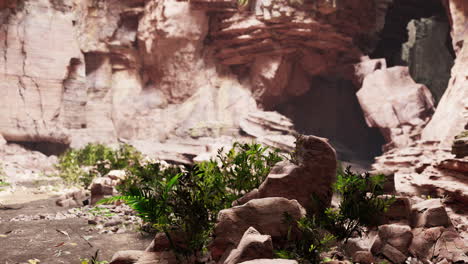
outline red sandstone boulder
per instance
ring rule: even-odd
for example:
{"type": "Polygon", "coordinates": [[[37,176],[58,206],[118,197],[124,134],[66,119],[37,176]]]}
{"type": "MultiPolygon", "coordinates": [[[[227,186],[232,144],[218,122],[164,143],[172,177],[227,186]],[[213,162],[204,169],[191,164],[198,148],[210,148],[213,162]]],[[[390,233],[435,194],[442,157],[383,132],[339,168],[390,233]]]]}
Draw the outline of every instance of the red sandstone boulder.
{"type": "Polygon", "coordinates": [[[418,127],[422,126],[434,111],[434,101],[430,92],[424,85],[415,83],[411,78],[407,67],[402,67],[398,66],[373,72],[365,77],[362,87],[357,93],[358,100],[364,112],[367,124],[371,127],[375,127],[380,129],[386,141],[397,147],[408,145],[411,141],[410,137],[418,127]]]}
{"type": "Polygon", "coordinates": [[[210,250],[214,260],[226,259],[230,252],[237,247],[245,231],[252,227],[259,231],[262,234],[271,236],[273,242],[281,241],[285,239],[288,233],[289,225],[284,222],[284,213],[286,212],[296,219],[303,217],[306,213],[303,207],[295,200],[290,200],[280,197],[273,197],[269,198],[255,199],[243,205],[223,210],[218,214],[218,222],[214,229],[214,240],[210,246],[210,250]]]}

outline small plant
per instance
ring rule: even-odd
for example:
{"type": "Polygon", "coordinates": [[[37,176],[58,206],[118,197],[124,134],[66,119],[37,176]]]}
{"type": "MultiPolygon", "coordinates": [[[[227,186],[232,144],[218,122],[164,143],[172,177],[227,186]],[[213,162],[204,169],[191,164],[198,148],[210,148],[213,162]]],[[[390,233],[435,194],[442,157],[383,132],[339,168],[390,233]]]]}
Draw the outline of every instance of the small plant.
{"type": "Polygon", "coordinates": [[[228,188],[234,191],[234,194],[238,196],[246,193],[259,186],[265,179],[274,165],[283,159],[280,155],[278,150],[271,150],[267,147],[255,143],[247,144],[243,144],[236,142],[231,149],[224,155],[221,148],[219,151],[217,157],[221,163],[221,172],[227,180],[228,188]]]}
{"type": "Polygon", "coordinates": [[[96,216],[111,217],[117,215],[109,210],[111,209],[100,207],[93,207],[88,211],[91,215],[96,216]]]}
{"type": "Polygon", "coordinates": [[[86,258],[84,259],[80,259],[81,264],[106,264],[110,262],[106,261],[100,261],[98,257],[99,252],[99,248],[95,253],[90,259],[86,258]]]}
{"type": "Polygon", "coordinates": [[[5,187],[11,185],[7,182],[6,181],[6,175],[3,170],[3,166],[0,162],[0,188],[3,187],[5,187]]]}
{"type": "Polygon", "coordinates": [[[328,250],[336,238],[329,232],[321,227],[319,222],[315,216],[308,217],[304,217],[294,222],[292,218],[289,214],[285,213],[284,215],[286,223],[290,226],[288,234],[288,240],[289,242],[285,248],[276,252],[277,258],[296,259],[300,263],[320,263],[321,259],[320,254],[328,250]],[[293,228],[297,228],[300,234],[300,239],[291,239],[290,235],[293,228]]]}

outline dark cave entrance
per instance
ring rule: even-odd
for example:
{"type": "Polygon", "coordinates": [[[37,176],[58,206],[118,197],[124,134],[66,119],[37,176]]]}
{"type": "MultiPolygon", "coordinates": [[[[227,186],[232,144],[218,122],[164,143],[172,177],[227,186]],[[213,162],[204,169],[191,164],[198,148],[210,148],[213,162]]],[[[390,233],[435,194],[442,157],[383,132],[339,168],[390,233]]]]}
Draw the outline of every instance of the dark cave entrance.
{"type": "Polygon", "coordinates": [[[412,0],[395,0],[389,7],[386,14],[384,27],[382,31],[379,35],[380,39],[375,48],[369,55],[372,58],[385,58],[388,67],[399,66],[408,66],[412,78],[418,83],[425,84],[431,92],[437,105],[448,85],[451,69],[454,63],[455,54],[452,45],[452,40],[450,34],[450,22],[447,16],[447,12],[441,0],[428,0],[424,1],[412,0]]]}
{"type": "Polygon", "coordinates": [[[8,143],[16,144],[21,146],[26,149],[40,152],[47,156],[56,155],[54,156],[59,156],[64,153],[70,148],[69,144],[60,143],[54,142],[40,141],[36,142],[28,141],[8,141],[8,143]]]}
{"type": "Polygon", "coordinates": [[[365,164],[370,165],[375,157],[382,153],[381,147],[385,142],[383,137],[378,129],[368,127],[365,121],[363,113],[355,94],[356,89],[351,81],[340,79],[335,79],[324,77],[318,77],[311,80],[312,86],[310,90],[304,95],[293,98],[286,103],[278,106],[275,110],[292,119],[295,125],[295,129],[300,133],[318,136],[328,138],[337,152],[339,160],[359,164],[365,164]]]}

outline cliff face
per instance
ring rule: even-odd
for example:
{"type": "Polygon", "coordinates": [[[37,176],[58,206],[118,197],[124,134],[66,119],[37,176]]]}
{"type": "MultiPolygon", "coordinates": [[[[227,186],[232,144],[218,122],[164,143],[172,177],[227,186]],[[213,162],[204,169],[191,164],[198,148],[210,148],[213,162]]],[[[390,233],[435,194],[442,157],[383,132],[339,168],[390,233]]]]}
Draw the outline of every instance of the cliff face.
{"type": "MultiPolygon", "coordinates": [[[[239,7],[236,1],[217,0],[165,1],[132,0],[11,0],[0,2],[0,104],[0,133],[8,142],[53,142],[64,145],[79,146],[91,141],[114,143],[120,140],[136,142],[168,142],[198,139],[253,136],[275,145],[291,141],[277,138],[291,130],[288,122],[275,115],[262,114],[261,110],[278,110],[292,119],[300,132],[316,133],[353,148],[376,155],[384,137],[387,149],[405,146],[421,138],[421,130],[434,111],[432,97],[424,85],[415,85],[408,75],[394,74],[408,71],[386,68],[385,60],[367,60],[362,56],[382,54],[394,65],[394,53],[388,56],[381,52],[387,39],[390,51],[398,45],[401,49],[406,37],[394,36],[409,20],[431,15],[416,10],[423,1],[326,0],[308,1],[256,0],[239,7]],[[380,79],[392,76],[384,87],[374,90],[380,79]],[[405,21],[397,22],[391,19],[395,12],[402,12],[405,21]],[[360,91],[359,109],[355,94],[364,82],[364,87],[360,91]],[[386,107],[384,113],[372,105],[376,102],[386,107]],[[364,118],[369,126],[380,130],[381,135],[367,128],[364,118]],[[388,97],[378,91],[388,89],[388,97]],[[327,101],[338,106],[328,108],[327,101]],[[353,132],[342,133],[349,126],[353,132]]],[[[456,59],[449,85],[431,120],[422,133],[423,140],[439,140],[442,146],[448,146],[455,135],[461,131],[467,122],[466,49],[463,44],[466,34],[467,7],[463,0],[444,1],[451,26],[456,59]]],[[[429,54],[428,49],[413,51],[408,47],[409,72],[419,72],[412,63],[423,54],[429,54]]],[[[431,0],[431,7],[441,3],[431,0]]],[[[443,35],[444,30],[434,26],[443,35]]],[[[425,71],[423,76],[433,75],[425,71]]]]}

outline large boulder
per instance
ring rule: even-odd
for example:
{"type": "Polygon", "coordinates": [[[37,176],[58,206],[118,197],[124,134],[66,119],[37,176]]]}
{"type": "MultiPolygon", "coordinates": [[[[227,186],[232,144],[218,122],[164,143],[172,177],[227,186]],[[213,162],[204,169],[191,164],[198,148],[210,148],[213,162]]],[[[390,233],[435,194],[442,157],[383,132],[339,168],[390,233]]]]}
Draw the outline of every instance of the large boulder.
{"type": "Polygon", "coordinates": [[[271,172],[257,190],[255,190],[239,200],[245,202],[248,198],[283,197],[289,199],[295,199],[305,208],[312,213],[318,209],[317,206],[321,206],[326,207],[330,205],[332,196],[332,185],[336,178],[336,168],[337,164],[335,151],[325,139],[313,136],[301,136],[296,143],[296,150],[297,164],[287,161],[282,161],[272,168],[271,172]]]}
{"type": "Polygon", "coordinates": [[[271,236],[265,235],[261,235],[255,228],[251,227],[244,233],[236,249],[232,250],[228,257],[224,262],[224,264],[235,264],[246,261],[261,258],[273,258],[274,255],[273,250],[273,246],[271,236]]]}
{"type": "Polygon", "coordinates": [[[411,141],[411,137],[426,121],[434,111],[434,101],[430,92],[426,86],[414,82],[410,75],[407,67],[398,66],[390,68],[378,70],[366,76],[361,89],[357,92],[357,96],[364,113],[367,124],[371,127],[379,128],[387,142],[390,143],[389,147],[400,147],[408,145],[411,141]]]}
{"type": "Polygon", "coordinates": [[[466,254],[466,250],[467,246],[457,232],[453,227],[447,228],[439,226],[440,227],[424,228],[417,228],[413,230],[414,237],[410,247],[410,251],[412,255],[423,261],[431,261],[436,262],[444,260],[450,261],[450,263],[465,263],[468,261],[468,257],[466,254]]]}
{"type": "MultiPolygon", "coordinates": [[[[290,200],[280,197],[272,197],[270,198],[254,199],[242,205],[220,211],[218,217],[218,221],[214,229],[214,238],[210,248],[213,259],[218,260],[227,258],[230,252],[237,247],[245,231],[252,227],[259,231],[262,234],[271,236],[273,243],[285,240],[290,226],[284,220],[284,214],[287,213],[294,219],[298,219],[306,215],[305,209],[295,200],[290,200]]],[[[297,235],[293,232],[292,236],[297,235]]]]}
{"type": "Polygon", "coordinates": [[[417,227],[431,227],[442,226],[447,227],[452,225],[451,221],[446,211],[445,207],[442,203],[440,199],[430,199],[413,205],[411,214],[412,216],[412,226],[417,227]]]}
{"type": "Polygon", "coordinates": [[[371,251],[374,255],[382,254],[383,255],[394,263],[404,263],[409,254],[408,250],[413,238],[413,235],[409,226],[405,225],[392,224],[390,225],[385,225],[379,226],[378,231],[378,236],[375,240],[372,246],[371,251]]]}

